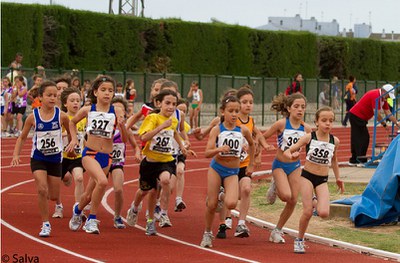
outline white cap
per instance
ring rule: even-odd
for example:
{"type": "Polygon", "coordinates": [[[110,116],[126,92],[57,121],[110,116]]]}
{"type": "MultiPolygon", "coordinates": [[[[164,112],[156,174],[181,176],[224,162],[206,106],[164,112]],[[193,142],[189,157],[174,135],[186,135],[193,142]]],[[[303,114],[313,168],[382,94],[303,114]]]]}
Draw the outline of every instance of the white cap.
{"type": "Polygon", "coordinates": [[[386,91],[386,93],[387,91],[391,99],[395,99],[394,87],[390,84],[386,84],[382,86],[382,89],[386,91]]]}

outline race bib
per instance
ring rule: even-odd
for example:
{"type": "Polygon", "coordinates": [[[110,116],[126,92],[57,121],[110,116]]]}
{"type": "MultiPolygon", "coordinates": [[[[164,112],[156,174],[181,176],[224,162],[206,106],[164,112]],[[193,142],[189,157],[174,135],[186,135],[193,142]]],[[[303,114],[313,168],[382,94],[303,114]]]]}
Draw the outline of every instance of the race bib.
{"type": "Polygon", "coordinates": [[[112,113],[96,112],[92,111],[88,113],[87,132],[91,135],[98,136],[103,138],[107,138],[111,139],[113,136],[114,127],[115,121],[115,115],[112,113]]]}
{"type": "Polygon", "coordinates": [[[288,149],[293,145],[298,142],[298,141],[301,137],[305,135],[305,132],[303,131],[287,129],[285,129],[282,136],[282,141],[281,150],[284,151],[288,149]]]}
{"type": "Polygon", "coordinates": [[[59,135],[60,131],[58,130],[54,130],[56,131],[47,131],[39,132],[41,131],[36,132],[36,139],[37,137],[36,146],[37,148],[42,154],[47,155],[52,155],[60,153],[62,150],[62,143],[59,139],[59,135]]]}
{"type": "Polygon", "coordinates": [[[122,163],[125,161],[125,154],[124,156],[125,150],[125,144],[123,143],[114,143],[113,146],[113,150],[111,154],[112,158],[112,162],[113,164],[122,163]]]}
{"type": "Polygon", "coordinates": [[[226,153],[220,153],[221,156],[232,156],[240,158],[241,153],[242,149],[243,136],[241,132],[227,131],[225,131],[218,135],[218,147],[225,146],[223,145],[227,145],[230,147],[230,151],[226,153]]]}
{"type": "Polygon", "coordinates": [[[167,154],[173,154],[174,149],[173,144],[174,131],[172,130],[162,130],[152,138],[150,145],[150,150],[154,151],[155,152],[167,154]]]}
{"type": "Polygon", "coordinates": [[[314,140],[311,140],[310,147],[309,145],[309,150],[306,157],[307,160],[316,164],[325,165],[329,165],[331,164],[331,160],[333,156],[335,148],[335,145],[331,143],[314,140]]]}

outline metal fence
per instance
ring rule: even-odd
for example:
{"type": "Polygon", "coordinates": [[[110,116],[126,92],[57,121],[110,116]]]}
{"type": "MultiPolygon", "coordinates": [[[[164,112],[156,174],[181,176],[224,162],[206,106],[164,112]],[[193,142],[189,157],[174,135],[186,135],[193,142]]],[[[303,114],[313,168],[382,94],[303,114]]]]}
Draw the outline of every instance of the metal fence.
{"type": "MultiPolygon", "coordinates": [[[[137,96],[135,106],[135,110],[139,110],[140,104],[148,100],[151,86],[154,80],[161,78],[166,78],[174,81],[178,84],[180,92],[183,98],[187,97],[192,81],[198,81],[199,85],[203,92],[203,104],[200,119],[200,125],[207,125],[213,117],[218,115],[219,101],[222,94],[227,90],[231,88],[238,88],[245,84],[251,85],[254,93],[254,108],[252,116],[254,117],[257,124],[262,126],[271,124],[281,117],[281,116],[270,110],[272,98],[276,95],[282,92],[291,84],[292,79],[288,78],[271,78],[244,76],[214,75],[195,74],[157,73],[144,73],[120,71],[100,71],[53,69],[45,69],[45,78],[52,79],[65,74],[79,77],[82,84],[85,79],[93,80],[98,74],[107,74],[114,78],[116,82],[120,82],[125,86],[126,81],[130,79],[134,80],[137,92],[137,96]]],[[[307,112],[305,117],[305,121],[313,123],[316,110],[320,107],[318,99],[319,95],[326,85],[329,89],[328,95],[329,101],[329,105],[333,106],[332,83],[330,79],[305,79],[302,84],[303,92],[307,99],[307,112]]],[[[358,93],[356,98],[361,98],[365,92],[381,86],[387,83],[386,81],[357,80],[358,93]]],[[[338,98],[339,108],[335,109],[336,116],[336,120],[340,121],[344,118],[345,110],[345,105],[340,94],[344,94],[345,86],[348,80],[339,80],[336,84],[340,91],[338,98]]],[[[22,68],[23,75],[28,79],[28,89],[33,82],[30,78],[37,72],[37,68],[22,68]]],[[[1,68],[1,72],[2,76],[13,74],[9,68],[1,68]]],[[[390,83],[394,85],[397,83],[390,83]]]]}

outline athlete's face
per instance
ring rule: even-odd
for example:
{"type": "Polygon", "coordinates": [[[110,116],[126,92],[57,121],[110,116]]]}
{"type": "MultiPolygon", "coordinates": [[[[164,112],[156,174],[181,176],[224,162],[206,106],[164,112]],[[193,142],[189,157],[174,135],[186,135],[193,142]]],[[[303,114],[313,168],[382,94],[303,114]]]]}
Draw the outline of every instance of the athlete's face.
{"type": "Polygon", "coordinates": [[[248,115],[249,114],[253,111],[253,96],[251,94],[247,94],[243,96],[240,99],[241,110],[240,110],[242,114],[248,115]]]}
{"type": "Polygon", "coordinates": [[[315,122],[318,129],[319,130],[325,133],[329,133],[331,130],[333,126],[334,118],[334,113],[331,111],[323,111],[321,112],[320,112],[318,120],[315,122]]]}
{"type": "Polygon", "coordinates": [[[41,102],[43,107],[51,108],[55,106],[58,99],[57,98],[57,87],[55,86],[49,86],[47,87],[46,87],[43,93],[42,97],[40,97],[41,102]]]}
{"type": "Polygon", "coordinates": [[[162,116],[168,117],[172,116],[176,108],[177,100],[177,99],[175,96],[171,95],[165,95],[163,99],[160,104],[160,112],[162,116]]]}
{"type": "Polygon", "coordinates": [[[112,99],[114,96],[114,87],[112,83],[110,82],[102,82],[97,90],[94,91],[94,95],[97,97],[97,101],[101,103],[108,104],[110,104],[112,99]]]}
{"type": "Polygon", "coordinates": [[[8,88],[9,87],[9,83],[8,79],[4,78],[2,81],[3,87],[8,88]]]}
{"type": "Polygon", "coordinates": [[[58,82],[56,85],[57,91],[58,89],[57,95],[57,97],[60,101],[61,99],[61,93],[62,93],[64,89],[68,87],[68,83],[61,81],[62,82],[58,82]]]}
{"type": "Polygon", "coordinates": [[[114,101],[113,106],[121,109],[124,113],[125,115],[125,106],[120,102],[115,102],[114,101]]]}
{"type": "Polygon", "coordinates": [[[154,87],[152,88],[151,93],[151,98],[153,99],[159,94],[161,86],[161,83],[156,83],[154,87]]]}
{"type": "Polygon", "coordinates": [[[81,98],[79,94],[74,92],[69,95],[66,102],[64,106],[68,109],[67,110],[71,112],[72,113],[76,113],[80,108],[81,102],[81,98]]]}
{"type": "Polygon", "coordinates": [[[240,111],[240,107],[241,107],[239,102],[235,101],[236,102],[229,102],[227,103],[225,108],[221,113],[224,117],[224,122],[225,122],[231,125],[236,125],[237,118],[240,111]]]}
{"type": "Polygon", "coordinates": [[[288,110],[290,114],[290,117],[295,119],[297,120],[301,120],[303,119],[306,107],[306,102],[303,100],[305,99],[295,99],[293,103],[289,108],[288,106],[288,110]]]}

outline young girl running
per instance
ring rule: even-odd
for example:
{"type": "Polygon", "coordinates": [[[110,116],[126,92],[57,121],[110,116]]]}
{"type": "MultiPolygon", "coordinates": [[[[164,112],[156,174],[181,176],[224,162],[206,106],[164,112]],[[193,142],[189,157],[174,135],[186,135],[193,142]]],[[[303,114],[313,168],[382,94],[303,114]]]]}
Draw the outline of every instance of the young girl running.
{"type": "Polygon", "coordinates": [[[220,187],[223,183],[225,189],[224,202],[227,209],[231,209],[235,208],[238,200],[238,194],[239,190],[238,183],[238,177],[243,138],[247,139],[249,146],[249,150],[250,162],[245,173],[250,176],[253,171],[254,151],[254,145],[251,133],[246,127],[238,127],[236,122],[240,111],[240,103],[237,97],[231,96],[223,98],[220,109],[221,113],[221,123],[211,130],[205,153],[206,158],[213,157],[208,172],[207,205],[205,216],[206,220],[205,225],[205,230],[201,244],[202,247],[212,247],[212,224],[216,210],[218,201],[220,187]]]}
{"type": "Polygon", "coordinates": [[[62,152],[63,148],[62,139],[62,126],[64,126],[69,134],[69,119],[65,113],[55,106],[57,98],[57,90],[55,82],[45,81],[39,89],[39,96],[42,102],[42,106],[33,110],[33,112],[27,118],[21,134],[17,140],[11,165],[15,166],[20,163],[20,154],[23,143],[24,144],[29,132],[32,127],[34,128],[33,144],[31,154],[31,168],[35,181],[36,186],[38,193],[38,200],[40,213],[43,222],[39,236],[44,237],[50,236],[51,228],[49,220],[49,216],[48,199],[54,201],[58,198],[60,189],[60,179],[62,171],[62,152]]]}
{"type": "Polygon", "coordinates": [[[275,228],[271,233],[268,241],[276,243],[285,243],[282,229],[292,214],[296,205],[299,189],[299,181],[301,170],[299,157],[294,159],[288,158],[283,155],[284,151],[295,143],[307,133],[311,132],[311,127],[303,122],[306,106],[306,98],[300,93],[294,93],[288,96],[281,94],[273,98],[271,109],[281,113],[285,118],[279,120],[272,125],[264,134],[265,139],[270,138],[273,134],[277,134],[277,145],[278,147],[276,156],[272,164],[272,171],[273,181],[268,192],[268,201],[273,204],[276,198],[276,192],[281,200],[286,203],[275,228]]]}
{"type": "MultiPolygon", "coordinates": [[[[159,103],[160,113],[153,113],[147,116],[143,122],[139,130],[140,139],[146,143],[143,152],[144,158],[141,163],[139,172],[140,174],[139,184],[143,194],[140,195],[136,194],[132,207],[128,210],[127,221],[130,226],[135,226],[140,204],[144,196],[148,193],[148,210],[153,212],[156,204],[157,188],[157,179],[164,191],[170,191],[170,177],[175,174],[176,168],[174,157],[172,155],[173,151],[172,142],[173,137],[177,141],[183,154],[186,155],[186,149],[184,148],[177,132],[178,121],[173,115],[175,111],[178,98],[176,92],[169,90],[164,90],[156,96],[156,102],[159,103]]],[[[153,213],[149,213],[146,225],[146,235],[157,235],[153,213]]]]}
{"type": "MultiPolygon", "coordinates": [[[[127,129],[131,129],[136,123],[144,118],[148,115],[156,108],[155,103],[156,105],[155,97],[159,94],[161,87],[162,84],[169,80],[162,78],[155,80],[152,84],[150,92],[150,97],[149,102],[146,103],[142,105],[141,110],[132,116],[127,120],[127,129]]],[[[155,210],[155,216],[156,220],[159,220],[160,218],[161,213],[160,202],[157,202],[155,210]]],[[[135,194],[134,200],[135,200],[140,197],[139,196],[143,195],[143,193],[140,188],[139,188],[135,194]]],[[[141,145],[142,149],[144,148],[146,143],[142,141],[141,145]]],[[[135,223],[131,224],[128,220],[128,225],[133,226],[135,225],[135,223]]],[[[131,207],[134,207],[133,203],[132,203],[131,207]]]]}
{"type": "MultiPolygon", "coordinates": [[[[173,226],[171,222],[168,215],[168,207],[170,196],[176,186],[177,195],[175,201],[175,211],[179,212],[186,208],[186,204],[184,202],[182,198],[184,187],[184,169],[186,156],[182,155],[178,144],[174,138],[173,143],[173,155],[176,161],[177,171],[173,174],[177,175],[171,177],[170,187],[170,191],[164,191],[163,189],[159,189],[159,196],[157,196],[157,203],[160,197],[160,205],[161,211],[159,227],[168,227],[173,226]]],[[[185,130],[185,113],[179,110],[177,106],[173,115],[178,121],[177,130],[179,137],[182,141],[182,143],[188,151],[190,144],[187,134],[185,130]]],[[[177,94],[178,98],[178,105],[179,101],[178,85],[173,81],[166,81],[160,86],[160,91],[167,90],[172,90],[177,94]]],[[[194,155],[194,152],[189,150],[188,153],[194,155]]]]}
{"type": "MultiPolygon", "coordinates": [[[[122,139],[120,131],[117,129],[115,132],[113,140],[113,150],[111,154],[112,161],[109,173],[112,178],[115,197],[114,204],[114,227],[118,229],[123,229],[126,227],[122,220],[121,216],[121,212],[123,204],[123,192],[124,172],[123,167],[125,163],[126,155],[126,143],[122,139]]],[[[128,107],[128,103],[122,96],[116,96],[112,101],[112,105],[121,109],[125,113],[128,107]]],[[[130,131],[130,129],[127,130],[128,134],[129,140],[133,147],[135,152],[134,158],[136,161],[140,161],[140,150],[134,139],[133,135],[130,131]]]]}
{"type": "MultiPolygon", "coordinates": [[[[73,152],[63,152],[62,173],[62,180],[66,186],[69,186],[73,179],[75,183],[74,194],[75,200],[75,204],[79,203],[81,197],[84,191],[82,155],[84,137],[86,125],[86,118],[85,118],[78,122],[76,126],[78,143],[73,152]]],[[[80,92],[78,89],[71,87],[67,87],[61,94],[61,109],[68,114],[67,115],[70,120],[75,116],[81,107],[81,99],[80,92]]],[[[59,218],[63,218],[63,207],[61,204],[61,196],[58,204],[56,204],[55,212],[52,217],[59,218]]],[[[64,146],[68,146],[69,142],[64,132],[63,137],[64,146]]]]}
{"type": "Polygon", "coordinates": [[[329,201],[328,176],[329,166],[332,166],[338,188],[344,193],[344,185],[339,176],[339,169],[336,155],[339,144],[339,139],[330,134],[333,126],[334,118],[334,111],[329,107],[323,107],[316,111],[315,122],[317,130],[300,138],[298,142],[291,146],[284,152],[284,156],[289,159],[295,160],[299,158],[299,153],[298,151],[301,147],[306,145],[306,161],[300,179],[300,191],[302,196],[303,212],[299,224],[299,232],[294,244],[294,253],[305,253],[304,236],[313,212],[313,198],[314,190],[317,197],[317,210],[318,214],[321,218],[325,218],[329,216],[329,201]]]}
{"type": "MultiPolygon", "coordinates": [[[[251,175],[246,174],[246,170],[250,162],[250,157],[247,152],[248,145],[247,141],[244,141],[240,158],[240,168],[238,176],[239,182],[239,197],[240,201],[239,210],[240,211],[238,224],[234,236],[237,237],[249,237],[250,233],[245,223],[246,218],[250,204],[251,180],[251,175]]],[[[259,142],[262,147],[267,150],[274,149],[274,147],[267,144],[263,136],[256,137],[262,134],[255,125],[254,119],[249,115],[253,109],[253,105],[254,95],[251,89],[247,87],[241,87],[237,92],[236,96],[239,100],[241,105],[239,115],[235,124],[240,127],[245,126],[250,132],[254,141],[259,142]]],[[[218,231],[217,238],[226,238],[225,230],[226,228],[231,229],[232,227],[231,211],[223,208],[220,214],[221,223],[218,231]]]]}
{"type": "Polygon", "coordinates": [[[84,168],[90,176],[90,179],[84,194],[82,196],[79,204],[74,205],[72,218],[69,223],[70,230],[77,231],[82,223],[82,210],[91,200],[90,214],[83,228],[87,233],[100,234],[98,226],[99,222],[96,216],[98,208],[108,183],[107,176],[111,162],[110,155],[113,149],[113,138],[117,125],[124,142],[126,141],[126,133],[124,113],[120,108],[114,108],[111,103],[115,90],[115,82],[111,77],[104,75],[100,75],[94,81],[91,88],[90,97],[92,101],[92,105],[81,108],[75,116],[71,119],[70,126],[72,139],[70,143],[67,147],[67,151],[72,151],[78,145],[77,130],[76,126],[83,118],[87,117],[87,140],[84,148],[82,152],[82,163],[84,168]]]}

